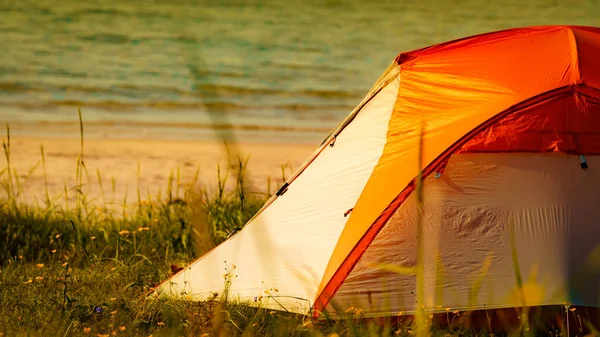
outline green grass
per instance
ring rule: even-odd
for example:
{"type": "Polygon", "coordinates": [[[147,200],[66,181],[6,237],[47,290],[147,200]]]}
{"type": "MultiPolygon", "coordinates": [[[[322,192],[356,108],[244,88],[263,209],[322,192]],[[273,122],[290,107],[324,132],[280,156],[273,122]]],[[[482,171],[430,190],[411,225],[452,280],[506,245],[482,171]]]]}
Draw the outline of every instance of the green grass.
{"type": "MultiPolygon", "coordinates": [[[[173,171],[163,194],[152,197],[138,193],[115,204],[103,193],[115,190],[114,179],[107,185],[100,172],[89,173],[85,163],[83,124],[80,113],[81,131],[81,150],[75,166],[76,187],[64,186],[64,195],[50,196],[46,187],[42,203],[26,202],[22,187],[25,182],[11,164],[11,138],[8,124],[2,142],[7,165],[0,172],[0,336],[59,336],[233,336],[272,336],[379,335],[383,332],[401,331],[396,328],[357,323],[358,318],[350,314],[348,319],[314,326],[310,318],[223,301],[220,297],[202,302],[191,302],[159,299],[149,300],[142,295],[171,275],[171,265],[185,266],[224,240],[230,232],[243,226],[260,208],[271,194],[269,185],[266,191],[253,191],[244,179],[247,160],[240,160],[226,170],[218,168],[218,182],[204,189],[197,189],[196,179],[185,183],[173,171]],[[91,200],[85,192],[87,185],[98,182],[103,192],[100,197],[91,200]],[[227,178],[234,180],[233,187],[227,189],[227,178]],[[74,202],[69,202],[70,193],[75,193],[74,202]]],[[[34,168],[44,170],[43,175],[47,186],[44,149],[40,146],[40,164],[34,168]]],[[[406,327],[405,334],[413,331],[406,327]]]]}
{"type": "MultiPolygon", "coordinates": [[[[245,179],[247,160],[240,160],[223,172],[218,166],[218,180],[207,188],[197,188],[196,178],[189,182],[182,182],[177,170],[173,171],[163,194],[142,196],[138,182],[137,194],[114,204],[103,193],[115,189],[113,178],[108,185],[100,172],[89,173],[85,163],[83,124],[80,113],[81,150],[74,171],[77,187],[65,186],[63,195],[50,196],[47,187],[42,203],[28,203],[24,197],[22,175],[15,171],[11,162],[10,130],[8,126],[2,142],[7,165],[0,172],[0,336],[293,336],[411,336],[415,334],[439,336],[480,335],[479,331],[456,328],[434,328],[422,311],[417,317],[421,328],[413,324],[369,321],[364,320],[358,311],[349,311],[340,321],[315,323],[306,317],[225,301],[220,297],[202,302],[191,302],[161,299],[149,300],[142,295],[170,276],[172,265],[185,266],[224,240],[231,231],[242,227],[260,208],[271,194],[270,185],[265,192],[252,190],[245,179]],[[92,182],[100,184],[103,194],[92,200],[85,192],[92,182]],[[234,179],[234,185],[228,189],[227,178],[234,179]],[[72,203],[68,197],[73,193],[77,194],[72,203]]],[[[40,165],[33,169],[43,169],[47,185],[44,150],[40,146],[40,165]]],[[[418,193],[422,193],[420,179],[418,193]]]]}
{"type": "MultiPolygon", "coordinates": [[[[258,193],[251,191],[243,178],[246,161],[240,161],[235,169],[219,173],[219,182],[211,189],[197,189],[194,181],[182,183],[178,174],[172,174],[164,195],[145,197],[138,191],[133,203],[125,197],[120,206],[111,204],[104,195],[91,202],[85,192],[85,187],[94,178],[101,187],[105,186],[100,172],[90,176],[85,165],[83,126],[81,121],[81,152],[78,157],[75,171],[77,184],[76,188],[65,187],[63,196],[49,196],[47,187],[42,205],[24,202],[19,175],[11,165],[10,130],[8,126],[2,142],[7,165],[0,173],[0,202],[0,316],[0,335],[84,335],[90,328],[90,334],[149,335],[193,335],[223,329],[262,331],[273,322],[289,322],[285,319],[275,319],[273,314],[259,315],[245,311],[243,306],[212,301],[197,304],[144,300],[142,294],[169,276],[172,265],[184,266],[223,241],[232,230],[242,227],[267,199],[269,192],[258,193]],[[226,177],[233,173],[236,179],[232,189],[226,189],[226,177]],[[221,315],[224,310],[240,319],[237,324],[221,315]],[[74,205],[68,203],[68,193],[76,193],[74,205]],[[251,326],[246,328],[243,318],[251,326]]],[[[47,184],[44,150],[41,146],[41,164],[47,184]]]]}

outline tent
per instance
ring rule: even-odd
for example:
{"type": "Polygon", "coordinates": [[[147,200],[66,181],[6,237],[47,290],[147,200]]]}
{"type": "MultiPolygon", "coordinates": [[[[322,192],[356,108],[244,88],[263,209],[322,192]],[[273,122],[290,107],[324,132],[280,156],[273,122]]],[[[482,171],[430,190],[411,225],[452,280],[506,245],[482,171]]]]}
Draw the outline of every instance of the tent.
{"type": "Polygon", "coordinates": [[[421,227],[423,254],[423,304],[431,311],[495,309],[525,306],[561,305],[600,306],[600,155],[600,28],[576,26],[538,26],[504,30],[456,40],[400,54],[390,65],[363,100],[241,231],[154,289],[153,294],[163,296],[186,296],[201,300],[227,289],[229,299],[259,304],[264,307],[320,317],[324,312],[334,315],[356,307],[368,318],[416,312],[417,226],[421,227]]]}

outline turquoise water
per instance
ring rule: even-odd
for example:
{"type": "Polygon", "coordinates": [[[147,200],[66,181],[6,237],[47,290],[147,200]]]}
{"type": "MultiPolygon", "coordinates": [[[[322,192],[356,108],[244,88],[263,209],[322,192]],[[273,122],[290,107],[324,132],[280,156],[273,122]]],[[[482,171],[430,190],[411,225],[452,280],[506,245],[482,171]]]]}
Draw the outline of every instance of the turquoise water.
{"type": "Polygon", "coordinates": [[[77,108],[81,106],[89,136],[122,137],[166,137],[186,139],[214,138],[213,125],[231,129],[240,139],[252,140],[319,142],[356,105],[381,73],[399,52],[422,47],[447,40],[504,28],[543,24],[571,24],[600,26],[600,1],[566,0],[492,1],[488,0],[356,1],[182,1],[114,0],[92,1],[58,0],[0,0],[0,121],[10,121],[15,133],[55,136],[77,136],[77,108]]]}

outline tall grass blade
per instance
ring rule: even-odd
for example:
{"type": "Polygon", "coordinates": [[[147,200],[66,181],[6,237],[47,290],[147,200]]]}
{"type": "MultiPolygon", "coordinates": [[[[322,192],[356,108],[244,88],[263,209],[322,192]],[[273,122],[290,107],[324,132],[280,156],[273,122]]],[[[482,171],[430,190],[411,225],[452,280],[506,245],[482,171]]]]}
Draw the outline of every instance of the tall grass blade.
{"type": "Polygon", "coordinates": [[[423,228],[424,206],[423,171],[424,134],[425,122],[426,121],[422,120],[419,136],[418,171],[416,191],[417,201],[417,211],[416,228],[417,240],[416,293],[416,297],[417,308],[416,313],[417,337],[425,337],[430,335],[430,329],[425,310],[425,288],[424,265],[424,251],[423,228]]]}
{"type": "Polygon", "coordinates": [[[511,250],[511,256],[513,263],[513,269],[515,274],[515,278],[517,285],[517,291],[520,298],[521,306],[521,312],[520,319],[521,325],[520,329],[525,333],[530,333],[529,325],[528,308],[526,301],[526,296],[524,291],[523,282],[523,278],[521,273],[516,240],[516,227],[513,221],[514,220],[510,220],[509,227],[509,238],[511,250]]]}
{"type": "Polygon", "coordinates": [[[98,168],[96,171],[97,175],[97,179],[100,190],[100,195],[102,199],[102,208],[105,209],[106,209],[106,201],[104,189],[100,171],[98,168]]]}
{"type": "Polygon", "coordinates": [[[6,140],[2,139],[3,147],[7,164],[6,172],[7,174],[7,180],[5,185],[6,193],[7,191],[8,204],[11,205],[13,210],[16,211],[17,209],[16,199],[14,189],[13,177],[13,173],[11,163],[11,144],[10,127],[8,123],[6,123],[6,140]]]}
{"type": "Polygon", "coordinates": [[[44,182],[44,191],[45,199],[46,209],[49,209],[51,207],[51,203],[48,186],[48,180],[47,173],[45,156],[44,147],[41,143],[40,145],[41,159],[42,163],[44,182]]]}
{"type": "Polygon", "coordinates": [[[137,182],[136,186],[137,196],[138,206],[137,204],[138,213],[141,217],[142,212],[142,208],[141,191],[140,181],[141,179],[141,164],[139,160],[137,162],[137,172],[136,176],[137,178],[136,182],[137,182]]]}

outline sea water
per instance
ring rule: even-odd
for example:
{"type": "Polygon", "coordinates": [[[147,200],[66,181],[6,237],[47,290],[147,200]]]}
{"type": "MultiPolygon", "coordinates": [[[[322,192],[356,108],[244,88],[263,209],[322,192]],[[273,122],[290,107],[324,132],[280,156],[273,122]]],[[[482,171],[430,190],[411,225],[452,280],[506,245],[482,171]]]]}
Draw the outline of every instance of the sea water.
{"type": "Polygon", "coordinates": [[[489,0],[349,1],[318,0],[290,1],[229,0],[225,1],[193,0],[152,1],[148,0],[0,0],[0,122],[9,122],[15,134],[74,137],[79,133],[77,110],[81,108],[87,137],[146,137],[151,138],[212,139],[225,129],[241,141],[318,142],[357,105],[383,71],[399,53],[456,38],[511,27],[546,24],[571,24],[600,26],[600,1],[568,0],[493,1],[489,0]]]}

